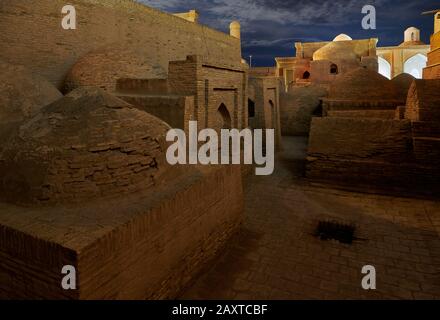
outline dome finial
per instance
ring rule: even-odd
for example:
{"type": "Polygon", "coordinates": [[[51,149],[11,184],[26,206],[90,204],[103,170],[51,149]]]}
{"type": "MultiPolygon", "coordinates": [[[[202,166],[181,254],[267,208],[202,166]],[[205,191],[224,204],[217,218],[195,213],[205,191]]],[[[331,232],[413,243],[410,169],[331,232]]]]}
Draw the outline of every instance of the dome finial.
{"type": "Polygon", "coordinates": [[[342,34],[339,35],[334,38],[333,41],[349,41],[354,40],[349,36],[347,35],[342,33],[342,34]]]}

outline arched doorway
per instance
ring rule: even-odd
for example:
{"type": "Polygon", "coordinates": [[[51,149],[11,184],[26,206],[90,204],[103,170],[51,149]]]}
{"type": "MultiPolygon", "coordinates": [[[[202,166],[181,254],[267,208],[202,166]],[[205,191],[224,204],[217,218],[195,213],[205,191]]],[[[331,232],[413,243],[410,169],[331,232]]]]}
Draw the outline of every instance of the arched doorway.
{"type": "Polygon", "coordinates": [[[267,123],[268,124],[267,128],[270,129],[275,129],[276,118],[275,107],[275,106],[272,100],[269,100],[269,111],[268,109],[270,119],[269,120],[267,123]]]}
{"type": "Polygon", "coordinates": [[[303,74],[302,80],[303,79],[309,79],[310,77],[310,72],[309,71],[305,71],[303,74]]]}
{"type": "Polygon", "coordinates": [[[427,57],[422,54],[416,54],[416,55],[410,58],[405,62],[404,67],[404,72],[410,74],[416,78],[421,79],[423,75],[423,70],[427,65],[427,57]]]}
{"type": "Polygon", "coordinates": [[[335,64],[331,64],[330,69],[330,73],[333,74],[338,74],[338,66],[335,64]]]}
{"type": "Polygon", "coordinates": [[[391,66],[389,62],[383,58],[382,57],[378,57],[379,73],[389,79],[391,79],[391,66]]]}
{"type": "Polygon", "coordinates": [[[255,116],[255,102],[253,100],[249,99],[248,100],[248,117],[250,118],[254,118],[255,116]]]}
{"type": "Polygon", "coordinates": [[[218,121],[220,129],[230,129],[231,127],[231,123],[232,123],[230,114],[228,110],[224,104],[222,103],[218,109],[217,113],[218,121]]]}

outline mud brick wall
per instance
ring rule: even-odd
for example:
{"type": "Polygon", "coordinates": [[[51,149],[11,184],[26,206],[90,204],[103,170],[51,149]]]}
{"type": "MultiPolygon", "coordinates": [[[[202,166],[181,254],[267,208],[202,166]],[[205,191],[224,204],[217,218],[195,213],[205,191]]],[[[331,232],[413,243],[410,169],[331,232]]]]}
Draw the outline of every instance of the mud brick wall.
{"type": "Polygon", "coordinates": [[[117,80],[116,89],[116,93],[125,94],[146,94],[167,95],[169,91],[168,84],[168,79],[140,79],[126,78],[122,78],[117,80]]]}
{"type": "Polygon", "coordinates": [[[275,140],[277,148],[281,148],[281,144],[280,101],[280,83],[279,78],[267,76],[269,77],[249,77],[249,87],[252,87],[249,97],[255,104],[255,117],[249,119],[252,129],[275,129],[275,140]]]}
{"type": "Polygon", "coordinates": [[[417,78],[412,84],[409,90],[406,106],[406,111],[405,118],[415,121],[432,121],[436,122],[440,121],[440,90],[438,89],[440,86],[440,79],[421,80],[417,78]]]}
{"type": "Polygon", "coordinates": [[[412,132],[414,137],[433,137],[440,138],[440,123],[436,122],[426,121],[428,122],[416,121],[412,121],[412,132]]]}
{"type": "Polygon", "coordinates": [[[399,106],[405,104],[405,100],[343,100],[323,99],[323,115],[327,115],[329,111],[352,111],[375,110],[388,110],[394,112],[398,105],[399,106]]]}
{"type": "Polygon", "coordinates": [[[199,129],[207,128],[221,129],[223,124],[223,120],[218,111],[219,107],[223,103],[227,109],[231,121],[231,127],[240,129],[247,126],[247,98],[248,94],[247,89],[248,85],[247,76],[247,72],[242,66],[235,68],[230,68],[220,63],[206,64],[200,56],[190,56],[184,61],[172,61],[169,66],[169,72],[168,85],[170,94],[189,95],[194,95],[194,113],[190,116],[191,120],[197,120],[199,129]]]}
{"type": "MultiPolygon", "coordinates": [[[[117,84],[118,94],[127,101],[139,106],[143,104],[143,108],[152,101],[160,100],[168,105],[171,100],[193,97],[192,103],[188,102],[185,108],[184,119],[186,130],[189,120],[197,120],[199,129],[207,128],[220,129],[224,127],[225,120],[218,110],[222,104],[227,108],[228,127],[241,128],[247,127],[247,108],[248,84],[246,67],[242,65],[238,68],[230,68],[221,63],[206,64],[201,56],[188,56],[184,61],[170,61],[168,79],[120,79],[117,84]],[[149,94],[156,97],[147,97],[149,94]]],[[[177,128],[182,128],[182,121],[176,118],[181,118],[180,112],[168,114],[165,110],[169,107],[162,108],[158,106],[150,112],[170,124],[178,122],[177,128]]]]}
{"type": "Polygon", "coordinates": [[[194,105],[194,97],[178,96],[152,96],[122,95],[118,95],[118,97],[139,109],[157,117],[164,121],[173,128],[185,129],[188,124],[189,119],[185,116],[193,113],[194,105]]]}
{"type": "Polygon", "coordinates": [[[317,110],[320,104],[320,99],[327,95],[327,91],[324,87],[312,85],[305,87],[293,87],[289,93],[280,92],[280,107],[281,111],[280,116],[282,135],[308,135],[309,133],[313,113],[317,110]]]}
{"type": "Polygon", "coordinates": [[[232,234],[237,231],[243,217],[243,196],[240,166],[202,167],[203,173],[191,174],[157,191],[155,195],[133,195],[120,200],[85,204],[81,207],[48,208],[44,211],[0,204],[0,261],[0,298],[105,299],[155,299],[174,298],[200,272],[208,265],[232,234]],[[68,264],[75,266],[78,273],[78,291],[66,291],[61,289],[61,267],[68,264]]]}
{"type": "Polygon", "coordinates": [[[440,159],[440,138],[436,137],[416,137],[413,142],[414,144],[414,153],[417,160],[421,163],[426,164],[430,164],[438,168],[438,159],[440,159]]]}
{"type": "Polygon", "coordinates": [[[428,61],[427,66],[424,70],[423,78],[426,79],[440,79],[440,33],[435,33],[435,34],[431,36],[431,50],[428,54],[428,61]]]}
{"type": "Polygon", "coordinates": [[[413,137],[413,131],[418,135],[423,135],[434,126],[424,123],[417,123],[406,120],[388,120],[327,117],[327,118],[313,118],[308,152],[307,177],[315,180],[329,182],[333,184],[347,186],[351,189],[356,189],[391,193],[395,191],[401,194],[438,196],[440,191],[440,170],[433,159],[438,159],[439,138],[413,137]]]}
{"type": "MultiPolygon", "coordinates": [[[[435,65],[429,66],[424,69],[423,77],[426,79],[440,79],[440,64],[435,65]]],[[[437,50],[440,52],[440,49],[437,50]]]]}
{"type": "Polygon", "coordinates": [[[88,53],[102,48],[115,46],[140,49],[145,56],[158,63],[166,71],[168,67],[168,62],[174,60],[184,60],[187,55],[196,54],[203,56],[206,61],[220,62],[236,66],[241,64],[241,46],[239,40],[226,34],[153,9],[129,0],[74,0],[67,2],[63,0],[1,0],[0,5],[0,44],[0,59],[13,64],[23,65],[45,77],[60,89],[66,76],[77,60],[88,53]],[[61,26],[63,15],[60,10],[67,4],[75,5],[77,13],[77,30],[64,30],[61,26]]]}
{"type": "Polygon", "coordinates": [[[203,65],[201,70],[204,81],[202,94],[199,94],[199,97],[204,97],[199,106],[199,122],[204,123],[206,127],[217,129],[221,129],[222,120],[219,115],[218,109],[222,103],[225,105],[231,118],[231,123],[232,127],[240,129],[246,127],[248,122],[247,119],[247,75],[244,71],[236,69],[227,69],[211,65],[203,65]]]}
{"type": "Polygon", "coordinates": [[[126,45],[121,49],[119,44],[112,48],[106,48],[87,54],[78,60],[65,79],[65,82],[62,91],[67,93],[79,87],[99,87],[110,92],[114,92],[118,79],[125,78],[134,78],[138,79],[153,78],[166,78],[166,73],[163,67],[156,62],[157,59],[147,58],[142,49],[138,50],[131,50],[130,46],[126,45]]]}
{"type": "Polygon", "coordinates": [[[399,167],[402,162],[409,162],[412,156],[412,148],[411,125],[409,121],[401,121],[387,120],[328,117],[326,118],[314,118],[312,122],[309,144],[308,155],[307,176],[312,179],[333,181],[335,183],[348,183],[359,184],[366,183],[395,184],[400,178],[401,173],[399,167]]]}
{"type": "Polygon", "coordinates": [[[327,116],[330,117],[338,117],[359,118],[365,118],[386,119],[391,120],[395,119],[396,114],[396,110],[329,110],[331,111],[327,111],[327,116]]]}
{"type": "Polygon", "coordinates": [[[135,108],[123,101],[100,90],[93,90],[81,88],[41,110],[39,114],[22,125],[19,132],[15,132],[4,145],[0,163],[1,198],[14,203],[45,204],[60,202],[81,202],[85,200],[133,193],[164,182],[163,175],[174,168],[168,165],[165,158],[166,143],[165,136],[169,128],[164,122],[149,114],[135,108]]]}
{"type": "Polygon", "coordinates": [[[309,144],[309,155],[319,157],[332,158],[356,159],[370,161],[401,161],[406,158],[411,151],[411,126],[410,121],[401,121],[372,119],[336,118],[313,118],[309,144]]]}

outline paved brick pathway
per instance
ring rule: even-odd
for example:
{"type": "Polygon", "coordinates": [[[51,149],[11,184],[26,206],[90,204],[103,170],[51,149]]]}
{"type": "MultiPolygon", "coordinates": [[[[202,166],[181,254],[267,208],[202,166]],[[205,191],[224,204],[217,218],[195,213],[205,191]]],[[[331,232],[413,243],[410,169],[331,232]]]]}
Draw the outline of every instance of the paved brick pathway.
{"type": "Polygon", "coordinates": [[[182,295],[183,299],[382,299],[411,299],[440,298],[440,202],[355,193],[312,186],[302,176],[306,145],[304,138],[284,138],[285,151],[278,158],[274,175],[266,177],[251,177],[246,188],[246,218],[241,231],[230,243],[228,247],[214,266],[197,280],[195,284],[182,295]],[[334,241],[323,241],[316,238],[313,234],[319,220],[327,219],[355,223],[357,239],[351,246],[334,241]],[[361,286],[362,275],[361,270],[364,265],[374,265],[377,273],[377,291],[364,291],[361,286]]]}

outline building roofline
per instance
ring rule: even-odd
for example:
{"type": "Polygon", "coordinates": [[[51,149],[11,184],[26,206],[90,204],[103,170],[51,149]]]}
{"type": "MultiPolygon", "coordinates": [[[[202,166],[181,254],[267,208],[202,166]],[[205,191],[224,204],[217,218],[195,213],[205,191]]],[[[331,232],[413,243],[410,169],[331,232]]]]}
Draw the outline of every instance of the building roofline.
{"type": "Polygon", "coordinates": [[[437,10],[434,10],[422,12],[422,15],[434,14],[438,12],[440,12],[440,9],[435,9],[437,10]]]}

